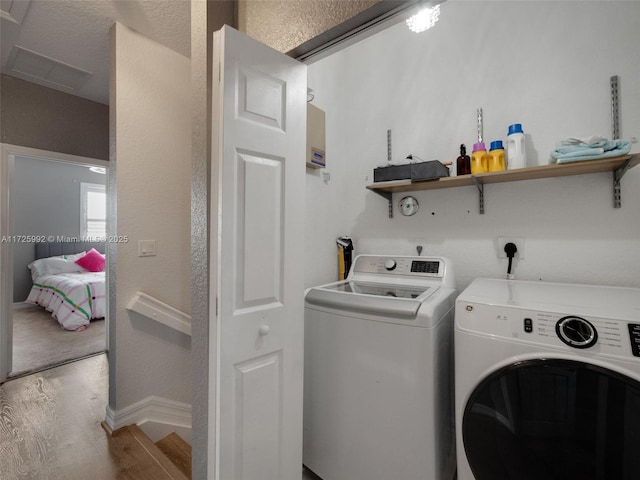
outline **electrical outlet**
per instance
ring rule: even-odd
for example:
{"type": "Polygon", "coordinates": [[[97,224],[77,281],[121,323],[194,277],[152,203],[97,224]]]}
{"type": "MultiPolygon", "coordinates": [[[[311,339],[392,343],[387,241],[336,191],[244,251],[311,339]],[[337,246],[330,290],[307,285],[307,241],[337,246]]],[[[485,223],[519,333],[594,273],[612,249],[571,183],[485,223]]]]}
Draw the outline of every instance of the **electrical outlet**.
{"type": "Polygon", "coordinates": [[[523,237],[497,237],[497,248],[498,258],[507,258],[504,248],[507,243],[514,243],[517,248],[517,252],[515,253],[515,257],[520,259],[524,259],[524,252],[525,242],[523,237]]]}

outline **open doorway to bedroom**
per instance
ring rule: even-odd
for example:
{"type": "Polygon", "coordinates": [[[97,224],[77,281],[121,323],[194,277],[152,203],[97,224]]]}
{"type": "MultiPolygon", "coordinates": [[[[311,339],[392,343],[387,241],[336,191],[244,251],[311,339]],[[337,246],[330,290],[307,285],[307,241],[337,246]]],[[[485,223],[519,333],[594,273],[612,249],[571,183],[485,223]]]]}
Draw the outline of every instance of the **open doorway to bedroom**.
{"type": "Polygon", "coordinates": [[[6,370],[9,379],[40,371],[103,352],[107,350],[105,260],[106,250],[107,192],[106,185],[108,162],[99,160],[21,148],[3,156],[7,169],[2,182],[8,182],[7,213],[2,232],[3,247],[10,250],[7,264],[12,270],[10,278],[5,275],[2,292],[2,303],[9,302],[11,307],[2,309],[3,350],[11,350],[10,367],[6,370]]]}

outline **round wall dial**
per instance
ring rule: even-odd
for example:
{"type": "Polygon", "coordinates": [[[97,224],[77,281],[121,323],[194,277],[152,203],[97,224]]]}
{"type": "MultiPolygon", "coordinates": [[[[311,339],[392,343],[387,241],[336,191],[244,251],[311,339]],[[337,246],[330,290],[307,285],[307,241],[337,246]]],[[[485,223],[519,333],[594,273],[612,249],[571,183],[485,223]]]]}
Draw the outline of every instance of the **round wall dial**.
{"type": "Polygon", "coordinates": [[[419,205],[417,199],[411,196],[406,196],[401,199],[399,203],[399,208],[402,215],[409,216],[413,215],[418,212],[419,205]]]}

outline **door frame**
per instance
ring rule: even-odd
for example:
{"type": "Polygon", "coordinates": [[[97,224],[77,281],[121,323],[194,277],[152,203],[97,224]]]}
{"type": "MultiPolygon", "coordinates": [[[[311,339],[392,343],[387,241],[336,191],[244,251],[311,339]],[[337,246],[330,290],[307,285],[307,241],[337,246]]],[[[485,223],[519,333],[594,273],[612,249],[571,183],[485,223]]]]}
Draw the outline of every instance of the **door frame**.
{"type": "MultiPolygon", "coordinates": [[[[109,161],[15,145],[1,143],[0,148],[0,209],[0,239],[13,235],[12,227],[13,223],[13,196],[14,164],[16,156],[24,156],[42,160],[55,161],[86,166],[96,166],[110,168],[109,161]]],[[[13,346],[13,248],[11,242],[0,242],[0,383],[5,381],[12,368],[13,346]]],[[[107,337],[107,350],[108,348],[108,335],[107,337]]]]}

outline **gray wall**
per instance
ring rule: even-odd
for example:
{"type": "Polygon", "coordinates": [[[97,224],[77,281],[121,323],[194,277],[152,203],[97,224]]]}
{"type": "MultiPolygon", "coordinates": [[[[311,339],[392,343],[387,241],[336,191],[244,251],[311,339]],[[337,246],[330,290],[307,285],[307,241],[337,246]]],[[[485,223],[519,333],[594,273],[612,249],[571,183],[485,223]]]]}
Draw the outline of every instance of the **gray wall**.
{"type": "Polygon", "coordinates": [[[105,160],[109,160],[109,106],[44,87],[6,75],[0,75],[0,142],[4,143],[105,160]]]}
{"type": "MultiPolygon", "coordinates": [[[[113,144],[109,182],[110,191],[117,191],[117,202],[110,202],[111,212],[109,233],[128,237],[128,242],[108,242],[109,351],[110,385],[108,410],[113,411],[114,426],[119,423],[129,407],[144,399],[153,396],[187,404],[191,404],[191,341],[190,337],[128,310],[127,306],[137,291],[142,291],[189,315],[191,307],[190,257],[191,141],[191,102],[190,59],[173,51],[117,22],[112,28],[110,113],[113,144]],[[138,257],[138,241],[152,239],[157,243],[156,256],[138,257]]],[[[148,433],[153,422],[147,422],[140,427],[148,433]]],[[[171,425],[158,424],[160,428],[176,429],[171,425]]]]}
{"type": "MultiPolygon", "coordinates": [[[[107,176],[92,172],[86,167],[64,163],[17,156],[14,163],[13,202],[13,235],[60,236],[78,237],[80,233],[80,186],[82,182],[105,184],[107,176]]],[[[30,272],[26,266],[35,259],[35,245],[30,242],[18,242],[13,244],[14,272],[14,302],[22,302],[27,298],[32,284],[30,272]]]]}

